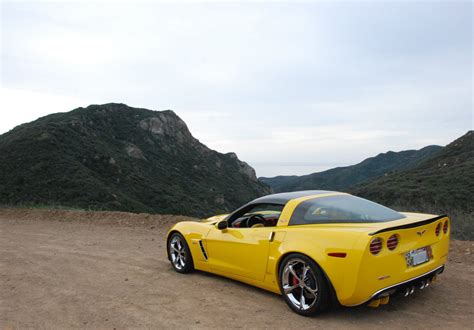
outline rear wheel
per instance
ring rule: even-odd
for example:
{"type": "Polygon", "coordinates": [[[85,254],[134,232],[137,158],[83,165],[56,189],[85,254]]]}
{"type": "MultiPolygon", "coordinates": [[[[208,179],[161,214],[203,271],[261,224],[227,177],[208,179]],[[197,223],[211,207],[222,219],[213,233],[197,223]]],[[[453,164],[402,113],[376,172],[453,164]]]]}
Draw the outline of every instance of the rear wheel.
{"type": "Polygon", "coordinates": [[[182,273],[189,273],[194,269],[192,256],[186,241],[182,235],[176,232],[171,235],[171,236],[168,242],[168,246],[169,258],[173,267],[177,272],[182,273]]]}
{"type": "Polygon", "coordinates": [[[279,280],[280,290],[286,302],[291,309],[297,313],[304,316],[310,316],[323,311],[328,307],[329,294],[328,285],[323,272],[315,262],[309,258],[303,255],[294,253],[289,255],[282,261],[279,272],[279,280]]]}

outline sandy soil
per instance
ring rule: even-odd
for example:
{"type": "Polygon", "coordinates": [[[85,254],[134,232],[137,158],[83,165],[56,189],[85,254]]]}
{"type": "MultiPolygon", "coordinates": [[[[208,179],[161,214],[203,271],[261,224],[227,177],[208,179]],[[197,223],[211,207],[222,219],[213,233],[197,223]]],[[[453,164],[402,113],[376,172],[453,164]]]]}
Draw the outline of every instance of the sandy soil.
{"type": "Polygon", "coordinates": [[[305,318],[292,313],[280,296],[234,281],[200,272],[184,275],[174,272],[166,258],[164,237],[168,228],[183,217],[140,215],[115,212],[95,212],[0,209],[0,329],[21,328],[189,328],[305,328],[365,328],[369,327],[386,328],[471,328],[474,321],[472,302],[474,281],[473,242],[453,241],[446,271],[432,287],[405,298],[392,299],[389,305],[375,309],[364,307],[336,309],[314,318],[305,318]]]}

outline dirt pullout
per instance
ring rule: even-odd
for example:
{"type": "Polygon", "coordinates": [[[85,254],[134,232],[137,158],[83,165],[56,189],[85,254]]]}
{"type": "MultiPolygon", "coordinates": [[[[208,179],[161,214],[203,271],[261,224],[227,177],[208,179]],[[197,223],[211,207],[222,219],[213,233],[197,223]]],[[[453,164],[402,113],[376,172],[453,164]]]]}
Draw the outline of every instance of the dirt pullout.
{"type": "Polygon", "coordinates": [[[168,229],[174,222],[191,218],[115,212],[96,212],[0,209],[0,328],[178,328],[299,328],[366,328],[371,327],[398,328],[471,328],[474,321],[472,303],[472,290],[474,282],[473,242],[453,241],[449,262],[444,273],[434,285],[407,298],[394,298],[388,305],[375,309],[364,307],[335,309],[317,317],[305,318],[291,312],[280,296],[227,279],[200,272],[184,275],[175,273],[167,261],[164,238],[168,229]]]}

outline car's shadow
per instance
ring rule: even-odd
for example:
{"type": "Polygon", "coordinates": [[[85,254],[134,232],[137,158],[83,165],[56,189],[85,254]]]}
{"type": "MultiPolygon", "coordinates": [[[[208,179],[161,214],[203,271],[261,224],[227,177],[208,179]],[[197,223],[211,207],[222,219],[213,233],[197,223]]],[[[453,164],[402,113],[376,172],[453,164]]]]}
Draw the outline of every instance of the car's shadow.
{"type": "MultiPolygon", "coordinates": [[[[380,321],[381,317],[387,316],[387,313],[396,312],[411,311],[413,306],[417,305],[425,305],[432,295],[437,294],[433,291],[437,288],[430,288],[422,291],[418,290],[413,294],[407,297],[400,294],[392,295],[388,304],[380,306],[376,308],[370,307],[365,304],[360,306],[348,307],[334,304],[326,311],[316,316],[319,318],[328,320],[342,318],[349,322],[356,321],[360,319],[369,320],[373,318],[374,322],[380,321]]],[[[274,300],[276,304],[280,303],[282,307],[286,305],[283,298],[279,295],[251,285],[218,275],[201,271],[195,271],[188,275],[206,278],[216,283],[216,287],[222,286],[223,291],[231,284],[235,289],[249,292],[260,295],[264,298],[274,300]]],[[[170,266],[169,271],[174,272],[173,268],[170,266]]]]}

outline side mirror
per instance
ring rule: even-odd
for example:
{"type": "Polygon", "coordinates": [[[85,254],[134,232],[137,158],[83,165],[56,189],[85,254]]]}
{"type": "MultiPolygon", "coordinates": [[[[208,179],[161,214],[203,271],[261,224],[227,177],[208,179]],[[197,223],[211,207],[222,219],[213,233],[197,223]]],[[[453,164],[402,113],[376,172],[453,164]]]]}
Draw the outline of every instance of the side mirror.
{"type": "Polygon", "coordinates": [[[228,224],[226,220],[221,220],[223,221],[219,221],[217,224],[217,228],[220,230],[224,230],[228,228],[228,224]]]}

